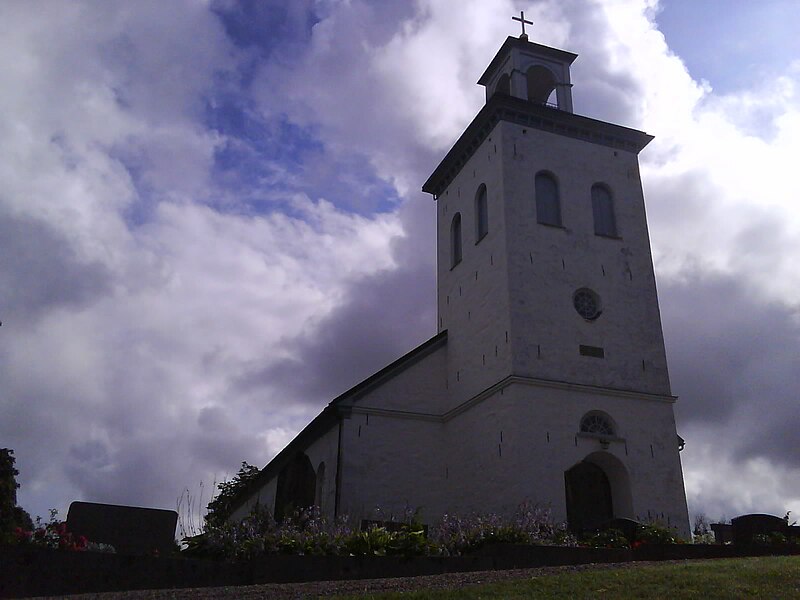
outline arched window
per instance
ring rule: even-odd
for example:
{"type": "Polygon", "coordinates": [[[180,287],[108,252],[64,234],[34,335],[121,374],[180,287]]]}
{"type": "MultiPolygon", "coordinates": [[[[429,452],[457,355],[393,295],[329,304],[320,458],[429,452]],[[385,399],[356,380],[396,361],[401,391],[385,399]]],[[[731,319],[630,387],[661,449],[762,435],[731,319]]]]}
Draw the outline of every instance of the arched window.
{"type": "Polygon", "coordinates": [[[316,474],[308,456],[302,452],[298,452],[288,463],[283,466],[279,472],[277,480],[274,513],[275,520],[280,522],[286,517],[291,517],[294,510],[307,508],[313,505],[315,500],[316,474]]]}
{"type": "Polygon", "coordinates": [[[461,217],[460,213],[456,213],[452,219],[450,231],[451,263],[451,268],[456,266],[462,259],[462,247],[461,224],[461,217]]]}
{"type": "Polygon", "coordinates": [[[599,434],[612,436],[616,436],[616,430],[609,416],[602,412],[598,411],[591,411],[582,417],[580,424],[580,432],[585,433],[599,434]]]}
{"type": "Polygon", "coordinates": [[[596,235],[612,237],[617,237],[617,233],[612,196],[607,187],[601,184],[594,184],[591,189],[592,208],[594,221],[594,230],[596,235]]]}
{"type": "Polygon", "coordinates": [[[481,184],[476,194],[475,201],[476,242],[477,244],[482,238],[488,234],[488,201],[487,190],[485,184],[481,184]]]}
{"type": "Polygon", "coordinates": [[[539,172],[535,178],[535,192],[537,223],[555,226],[562,226],[559,195],[557,182],[553,176],[544,172],[539,172]]]}

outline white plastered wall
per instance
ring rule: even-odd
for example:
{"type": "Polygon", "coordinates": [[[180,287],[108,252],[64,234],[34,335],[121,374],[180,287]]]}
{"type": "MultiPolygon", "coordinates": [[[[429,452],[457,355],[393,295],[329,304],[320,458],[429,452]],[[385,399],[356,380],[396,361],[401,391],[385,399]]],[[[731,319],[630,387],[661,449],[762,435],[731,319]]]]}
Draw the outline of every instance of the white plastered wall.
{"type": "Polygon", "coordinates": [[[357,520],[396,517],[402,516],[408,507],[420,510],[420,517],[427,522],[435,521],[441,514],[443,497],[447,495],[444,467],[442,439],[442,424],[435,421],[354,413],[345,423],[343,442],[343,461],[341,511],[357,520]]]}
{"type": "Polygon", "coordinates": [[[664,398],[648,398],[631,395],[603,393],[598,390],[544,386],[531,383],[513,383],[447,423],[445,437],[452,452],[448,455],[450,482],[450,509],[462,513],[479,507],[509,514],[524,500],[550,507],[555,521],[566,521],[564,472],[594,452],[603,452],[615,456],[627,469],[631,484],[632,506],[627,512],[616,497],[616,516],[648,520],[662,518],[683,535],[688,535],[688,519],[671,400],[664,398]],[[607,412],[617,424],[619,440],[613,440],[604,450],[598,438],[578,435],[580,418],[592,409],[607,412]]]}
{"type": "Polygon", "coordinates": [[[458,175],[437,199],[437,249],[439,330],[448,329],[448,362],[447,379],[450,395],[449,409],[492,385],[510,373],[511,367],[509,306],[506,237],[507,230],[504,197],[500,127],[495,127],[491,134],[482,142],[458,175]],[[482,183],[487,188],[488,210],[488,234],[476,244],[475,196],[482,183]],[[463,257],[461,263],[451,268],[450,247],[450,228],[453,215],[460,211],[462,221],[463,257]]]}
{"type": "Polygon", "coordinates": [[[504,122],[504,179],[506,222],[513,224],[508,230],[512,338],[515,374],[668,395],[670,390],[637,155],[629,152],[504,122]],[[538,171],[553,173],[559,184],[563,228],[540,225],[536,219],[534,180],[538,171]],[[594,183],[605,183],[612,191],[619,238],[611,238],[594,235],[591,188],[594,183]],[[582,286],[595,290],[602,300],[603,315],[588,323],[573,309],[572,294],[582,286]],[[581,344],[604,348],[604,359],[579,355],[581,344]]]}

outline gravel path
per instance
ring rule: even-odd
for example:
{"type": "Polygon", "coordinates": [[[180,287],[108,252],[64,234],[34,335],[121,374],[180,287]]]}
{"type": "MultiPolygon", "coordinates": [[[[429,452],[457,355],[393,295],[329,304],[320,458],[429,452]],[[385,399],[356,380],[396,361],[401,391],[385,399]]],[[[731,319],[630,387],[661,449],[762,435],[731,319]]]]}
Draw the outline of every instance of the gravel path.
{"type": "MultiPolygon", "coordinates": [[[[453,589],[512,579],[527,579],[561,573],[591,570],[633,568],[654,563],[642,562],[616,563],[506,570],[468,572],[416,577],[331,581],[206,588],[193,588],[173,590],[150,590],[61,596],[74,600],[145,600],[233,598],[283,600],[297,600],[311,598],[323,598],[343,594],[364,594],[386,592],[403,592],[419,590],[453,589]]],[[[659,561],[663,564],[683,561],[659,561]]]]}

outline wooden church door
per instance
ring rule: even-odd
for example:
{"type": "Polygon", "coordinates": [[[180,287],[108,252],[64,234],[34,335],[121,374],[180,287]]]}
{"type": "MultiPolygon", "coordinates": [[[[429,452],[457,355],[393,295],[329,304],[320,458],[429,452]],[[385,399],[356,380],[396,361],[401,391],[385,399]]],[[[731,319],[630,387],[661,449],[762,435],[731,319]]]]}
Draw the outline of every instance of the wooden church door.
{"type": "Polygon", "coordinates": [[[568,525],[571,531],[578,532],[596,528],[606,521],[613,519],[613,510],[611,488],[608,478],[603,469],[596,465],[588,462],[581,462],[565,472],[565,480],[568,525]]]}

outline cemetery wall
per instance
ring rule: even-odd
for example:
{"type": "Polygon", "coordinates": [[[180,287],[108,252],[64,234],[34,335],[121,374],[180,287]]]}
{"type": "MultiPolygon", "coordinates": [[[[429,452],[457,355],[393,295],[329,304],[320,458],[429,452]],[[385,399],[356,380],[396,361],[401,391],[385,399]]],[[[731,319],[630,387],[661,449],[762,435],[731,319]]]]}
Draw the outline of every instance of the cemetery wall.
{"type": "Polygon", "coordinates": [[[800,550],[710,545],[644,546],[636,550],[504,545],[483,547],[479,554],[456,557],[419,557],[410,559],[401,557],[271,556],[246,562],[228,562],[173,558],[161,558],[10,547],[0,547],[0,597],[7,598],[135,590],[213,587],[311,581],[419,576],[455,572],[634,561],[670,560],[794,554],[800,550]]]}

